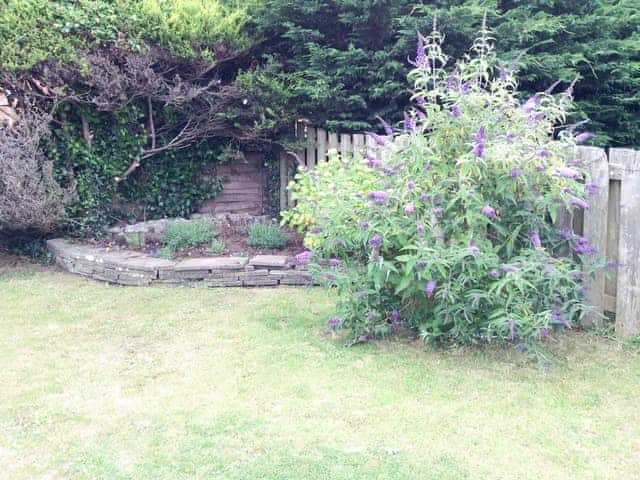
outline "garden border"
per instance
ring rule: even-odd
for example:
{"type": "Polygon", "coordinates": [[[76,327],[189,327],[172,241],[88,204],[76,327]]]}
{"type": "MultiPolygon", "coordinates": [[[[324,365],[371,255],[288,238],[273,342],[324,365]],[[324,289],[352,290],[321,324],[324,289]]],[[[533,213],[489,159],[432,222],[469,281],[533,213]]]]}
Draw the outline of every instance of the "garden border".
{"type": "Polygon", "coordinates": [[[204,284],[210,287],[305,286],[314,284],[310,272],[303,266],[292,264],[290,257],[274,255],[258,255],[251,257],[201,257],[173,261],[151,257],[142,253],[130,251],[110,251],[104,248],[75,244],[65,238],[47,240],[47,247],[52,254],[56,263],[68,272],[113,284],[129,286],[146,286],[154,284],[204,284]]]}

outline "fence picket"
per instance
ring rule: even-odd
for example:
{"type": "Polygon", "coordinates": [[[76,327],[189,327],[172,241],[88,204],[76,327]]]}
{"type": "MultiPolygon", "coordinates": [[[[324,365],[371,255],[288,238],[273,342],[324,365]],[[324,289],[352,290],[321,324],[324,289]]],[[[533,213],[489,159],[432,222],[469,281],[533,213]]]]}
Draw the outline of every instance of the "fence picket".
{"type": "Polygon", "coordinates": [[[339,139],[338,134],[337,134],[333,132],[329,132],[328,137],[328,148],[329,150],[333,149],[338,150],[339,146],[339,139]]]}
{"type": "MultiPolygon", "coordinates": [[[[608,203],[609,177],[608,160],[604,150],[594,147],[578,147],[578,155],[584,162],[589,172],[586,182],[593,184],[597,187],[597,194],[590,198],[590,208],[583,213],[583,235],[592,247],[601,254],[605,254],[607,245],[608,203]]],[[[605,309],[605,273],[601,271],[596,274],[595,278],[585,277],[585,283],[588,291],[587,302],[595,309],[584,318],[584,324],[590,325],[595,324],[601,326],[605,309]]]]}
{"type": "Polygon", "coordinates": [[[305,166],[310,169],[314,168],[318,161],[316,156],[317,152],[316,146],[317,138],[317,129],[313,128],[308,128],[307,133],[307,144],[306,153],[304,156],[305,162],[305,166]]]}
{"type": "Polygon", "coordinates": [[[325,129],[317,128],[316,131],[317,137],[316,141],[317,147],[317,157],[316,159],[318,163],[326,161],[327,151],[327,133],[325,129]]]}
{"type": "Polygon", "coordinates": [[[353,152],[354,156],[364,155],[364,152],[365,138],[363,134],[354,134],[353,137],[353,152]]]}
{"type": "Polygon", "coordinates": [[[340,152],[342,157],[345,158],[351,156],[353,153],[352,149],[351,136],[350,134],[340,134],[340,152]]]}
{"type": "Polygon", "coordinates": [[[621,185],[620,200],[620,213],[618,258],[619,264],[616,303],[616,332],[622,336],[640,335],[640,235],[638,235],[638,215],[640,211],[640,153],[633,150],[627,149],[610,149],[610,162],[622,165],[624,169],[621,185]]]}

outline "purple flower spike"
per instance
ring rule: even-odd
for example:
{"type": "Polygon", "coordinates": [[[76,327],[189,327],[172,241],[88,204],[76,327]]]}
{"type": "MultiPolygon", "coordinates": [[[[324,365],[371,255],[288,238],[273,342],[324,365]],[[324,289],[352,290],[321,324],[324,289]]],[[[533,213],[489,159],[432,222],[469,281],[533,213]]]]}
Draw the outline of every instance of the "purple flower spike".
{"type": "Polygon", "coordinates": [[[376,117],[381,123],[385,132],[386,135],[391,135],[393,134],[393,130],[392,128],[385,120],[378,116],[379,117],[376,117]]]}
{"type": "Polygon", "coordinates": [[[567,228],[563,228],[560,233],[562,238],[565,240],[569,240],[573,235],[571,231],[567,228]]]}
{"type": "Polygon", "coordinates": [[[413,213],[415,209],[415,207],[413,203],[410,203],[406,205],[404,209],[404,213],[405,215],[409,215],[413,213]]]}
{"type": "Polygon", "coordinates": [[[543,149],[536,151],[536,156],[537,156],[541,158],[546,158],[551,157],[551,153],[547,150],[543,149]]]}
{"type": "Polygon", "coordinates": [[[322,227],[315,227],[310,230],[310,233],[314,234],[318,234],[323,232],[324,230],[324,228],[322,227]]]}
{"type": "Polygon", "coordinates": [[[416,263],[416,268],[418,269],[422,269],[426,267],[426,262],[422,261],[420,261],[416,263]]]}
{"type": "Polygon", "coordinates": [[[422,35],[418,34],[418,38],[416,56],[414,63],[416,67],[421,67],[425,65],[426,61],[424,38],[422,35]]]}
{"type": "Polygon", "coordinates": [[[406,133],[410,133],[414,132],[415,128],[415,124],[414,122],[409,115],[405,112],[404,115],[404,119],[403,123],[404,125],[404,129],[406,133]]]}
{"type": "Polygon", "coordinates": [[[500,274],[499,273],[496,269],[492,269],[489,273],[489,276],[495,279],[499,277],[500,274]]]}
{"type": "Polygon", "coordinates": [[[460,89],[462,93],[469,93],[471,89],[471,84],[470,82],[466,82],[461,85],[460,89]]]}
{"type": "Polygon", "coordinates": [[[530,98],[524,103],[523,107],[522,107],[525,113],[530,113],[534,111],[540,103],[540,99],[538,96],[534,95],[534,96],[530,98]]]}
{"type": "Polygon", "coordinates": [[[398,322],[400,315],[398,311],[394,309],[390,314],[390,316],[391,320],[395,323],[398,322]]]}
{"type": "Polygon", "coordinates": [[[381,236],[379,235],[375,235],[369,240],[369,244],[373,246],[378,246],[382,244],[383,240],[381,236]]]}
{"type": "Polygon", "coordinates": [[[427,194],[422,194],[419,199],[420,199],[421,202],[425,202],[428,201],[428,197],[429,198],[427,194]]]}
{"type": "Polygon", "coordinates": [[[599,189],[598,185],[591,183],[586,183],[584,186],[585,191],[587,195],[592,196],[597,194],[599,189]]]}
{"type": "Polygon", "coordinates": [[[416,184],[412,181],[409,181],[406,185],[406,187],[408,190],[412,190],[416,188],[416,184]]]}
{"type": "Polygon", "coordinates": [[[462,114],[462,112],[460,108],[457,104],[454,104],[451,108],[451,116],[454,118],[459,118],[462,114]]]}
{"type": "Polygon", "coordinates": [[[312,257],[312,252],[308,251],[305,251],[298,254],[293,257],[293,263],[297,265],[303,265],[309,262],[312,257]]]}
{"type": "Polygon", "coordinates": [[[332,329],[336,329],[342,324],[342,320],[339,316],[335,316],[330,318],[327,322],[327,326],[332,329]]]}
{"type": "Polygon", "coordinates": [[[520,177],[521,173],[521,172],[519,168],[515,168],[511,170],[510,174],[512,178],[516,178],[520,177]]]}
{"type": "Polygon", "coordinates": [[[578,171],[568,167],[560,167],[555,170],[555,172],[559,175],[564,178],[571,179],[575,179],[577,178],[581,175],[578,171]]]}
{"type": "Polygon", "coordinates": [[[484,215],[488,217],[494,217],[496,216],[496,212],[494,208],[489,205],[486,205],[482,208],[481,213],[484,215]]]}
{"type": "Polygon", "coordinates": [[[364,221],[361,225],[361,228],[366,231],[367,230],[369,229],[369,225],[370,226],[368,221],[364,221]]]}
{"type": "Polygon", "coordinates": [[[424,225],[420,224],[418,225],[417,225],[416,229],[417,233],[423,233],[425,228],[424,225]]]}
{"type": "Polygon", "coordinates": [[[372,311],[368,311],[365,315],[367,318],[371,320],[375,318],[376,316],[376,312],[372,311]]]}
{"type": "Polygon", "coordinates": [[[588,242],[584,237],[578,236],[572,246],[573,251],[580,254],[593,254],[597,252],[588,242]]]}
{"type": "Polygon", "coordinates": [[[443,216],[444,212],[442,208],[435,208],[434,210],[433,208],[433,213],[436,218],[440,218],[443,216]]]}
{"type": "Polygon", "coordinates": [[[386,192],[382,191],[375,191],[371,193],[370,194],[369,196],[371,200],[372,200],[376,203],[384,203],[390,195],[386,192]]]}
{"type": "Polygon", "coordinates": [[[572,195],[569,195],[570,205],[579,207],[580,208],[585,210],[589,209],[589,205],[583,200],[579,198],[572,195]]]}
{"type": "Polygon", "coordinates": [[[479,143],[482,143],[486,141],[487,136],[487,132],[486,127],[482,126],[478,129],[478,130],[475,135],[475,141],[479,143]]]}
{"type": "Polygon", "coordinates": [[[426,104],[426,100],[421,96],[417,96],[415,99],[416,103],[421,106],[423,106],[426,104]]]}
{"type": "Polygon", "coordinates": [[[479,157],[483,157],[484,155],[484,144],[482,143],[479,143],[475,144],[473,149],[472,152],[475,156],[479,157]]]}
{"type": "Polygon", "coordinates": [[[374,132],[365,132],[367,136],[369,136],[376,144],[380,146],[384,146],[388,144],[388,140],[384,137],[374,132]]]}
{"type": "Polygon", "coordinates": [[[583,132],[575,137],[576,142],[578,143],[582,143],[586,141],[592,137],[593,135],[592,133],[588,132],[583,132]]]}
{"type": "Polygon", "coordinates": [[[427,284],[425,288],[425,293],[427,297],[428,298],[432,298],[437,285],[437,281],[435,280],[430,280],[427,284]]]}
{"type": "Polygon", "coordinates": [[[414,110],[416,113],[421,122],[425,122],[427,119],[426,115],[425,114],[422,110],[418,109],[414,109],[414,110]]]}
{"type": "Polygon", "coordinates": [[[341,265],[342,261],[336,258],[331,258],[329,263],[332,268],[335,268],[341,265]]]}
{"type": "Polygon", "coordinates": [[[368,166],[374,168],[378,168],[382,166],[382,165],[381,161],[374,157],[368,154],[365,158],[366,158],[368,166]]]}
{"type": "Polygon", "coordinates": [[[538,230],[534,230],[530,232],[529,237],[534,247],[534,248],[539,249],[537,248],[542,248],[542,246],[538,230]]]}

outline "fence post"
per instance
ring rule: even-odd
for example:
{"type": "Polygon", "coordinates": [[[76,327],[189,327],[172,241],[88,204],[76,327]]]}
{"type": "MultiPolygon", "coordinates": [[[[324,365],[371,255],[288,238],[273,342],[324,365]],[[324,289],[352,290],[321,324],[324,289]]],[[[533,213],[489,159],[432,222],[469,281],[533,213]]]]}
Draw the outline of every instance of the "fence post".
{"type": "Polygon", "coordinates": [[[630,149],[610,149],[610,163],[617,164],[622,167],[622,174],[620,198],[620,215],[618,257],[619,266],[617,288],[616,313],[616,333],[624,337],[640,335],[640,237],[639,233],[640,211],[640,153],[630,149]]]}
{"type": "MultiPolygon", "coordinates": [[[[597,194],[592,197],[589,203],[589,209],[584,211],[583,224],[583,235],[592,247],[601,255],[605,255],[607,243],[608,209],[609,171],[608,159],[603,149],[595,147],[578,147],[577,156],[584,162],[588,172],[586,182],[593,184],[597,187],[597,194]]],[[[604,317],[605,303],[605,276],[603,271],[598,271],[593,279],[589,276],[584,280],[587,288],[587,302],[594,308],[585,317],[583,321],[584,325],[602,325],[604,317]]]]}
{"type": "Polygon", "coordinates": [[[280,184],[280,210],[283,211],[288,208],[287,185],[288,185],[288,155],[284,150],[280,150],[278,154],[279,160],[280,184]]]}

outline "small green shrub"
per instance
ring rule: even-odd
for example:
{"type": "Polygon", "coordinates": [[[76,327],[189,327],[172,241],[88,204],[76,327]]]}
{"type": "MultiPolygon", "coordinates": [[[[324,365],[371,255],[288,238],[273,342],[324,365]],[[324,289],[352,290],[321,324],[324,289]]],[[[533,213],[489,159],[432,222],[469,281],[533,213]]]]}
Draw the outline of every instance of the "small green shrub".
{"type": "Polygon", "coordinates": [[[201,245],[211,242],[213,238],[213,234],[210,221],[204,220],[194,220],[189,222],[179,221],[173,221],[169,223],[165,242],[165,246],[169,248],[173,251],[183,248],[201,245]]]}
{"type": "Polygon", "coordinates": [[[173,256],[174,250],[169,247],[165,246],[156,253],[156,257],[158,258],[170,260],[173,256]]]}
{"type": "Polygon", "coordinates": [[[226,249],[226,244],[222,241],[215,238],[211,241],[211,245],[208,250],[208,253],[214,255],[218,255],[223,253],[226,249]]]}
{"type": "Polygon", "coordinates": [[[249,228],[249,245],[257,247],[268,248],[282,248],[288,243],[288,237],[279,226],[266,223],[256,223],[249,228]]]}

